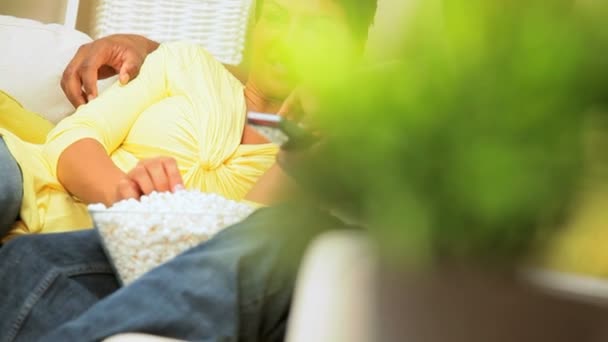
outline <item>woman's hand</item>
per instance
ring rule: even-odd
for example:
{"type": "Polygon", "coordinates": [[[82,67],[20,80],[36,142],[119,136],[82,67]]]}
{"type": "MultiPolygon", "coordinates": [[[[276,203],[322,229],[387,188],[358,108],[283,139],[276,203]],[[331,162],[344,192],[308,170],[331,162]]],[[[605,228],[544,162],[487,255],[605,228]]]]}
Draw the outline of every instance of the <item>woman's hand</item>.
{"type": "Polygon", "coordinates": [[[61,82],[61,87],[72,104],[77,107],[98,96],[97,85],[97,80],[107,78],[119,74],[120,83],[125,84],[137,76],[146,56],[157,48],[159,44],[144,37],[137,35],[117,34],[98,39],[90,43],[81,46],[64,71],[61,82]]]}
{"type": "Polygon", "coordinates": [[[143,160],[123,178],[118,183],[116,189],[116,194],[114,202],[129,198],[138,199],[143,195],[147,195],[154,191],[160,192],[173,191],[183,187],[183,182],[175,159],[170,157],[161,157],[157,158],[143,160]]]}

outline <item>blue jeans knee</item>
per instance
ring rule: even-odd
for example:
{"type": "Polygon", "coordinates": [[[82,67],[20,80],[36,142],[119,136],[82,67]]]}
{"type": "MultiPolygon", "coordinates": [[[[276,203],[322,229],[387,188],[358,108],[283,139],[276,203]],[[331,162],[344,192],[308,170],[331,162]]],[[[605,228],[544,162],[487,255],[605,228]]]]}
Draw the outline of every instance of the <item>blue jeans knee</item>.
{"type": "Polygon", "coordinates": [[[6,235],[18,218],[21,206],[23,194],[23,180],[20,168],[16,161],[8,149],[2,137],[0,135],[0,238],[6,235]]]}

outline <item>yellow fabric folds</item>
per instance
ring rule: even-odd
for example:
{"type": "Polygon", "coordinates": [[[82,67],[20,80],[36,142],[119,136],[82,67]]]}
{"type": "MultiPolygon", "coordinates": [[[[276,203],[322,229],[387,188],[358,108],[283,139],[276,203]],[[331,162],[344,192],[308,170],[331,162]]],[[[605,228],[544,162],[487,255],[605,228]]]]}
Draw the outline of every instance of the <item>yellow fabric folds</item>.
{"type": "Polygon", "coordinates": [[[57,161],[62,152],[73,143],[84,138],[94,138],[102,144],[115,164],[127,173],[139,160],[161,156],[175,157],[187,188],[216,193],[240,201],[259,178],[274,162],[278,148],[275,144],[241,145],[246,110],[242,84],[224,69],[222,65],[200,47],[184,43],[172,43],[163,45],[146,59],[139,76],[124,87],[117,83],[89,104],[80,107],[75,114],[61,121],[50,133],[44,146],[25,143],[7,131],[0,129],[10,149],[22,168],[24,176],[24,204],[21,211],[22,222],[16,225],[13,234],[57,232],[92,227],[84,204],[68,195],[56,178],[57,161]]]}
{"type": "Polygon", "coordinates": [[[28,142],[40,144],[44,142],[47,135],[53,127],[52,123],[41,116],[25,109],[14,99],[4,92],[0,90],[0,129],[8,130],[13,133],[21,139],[28,142]]]}

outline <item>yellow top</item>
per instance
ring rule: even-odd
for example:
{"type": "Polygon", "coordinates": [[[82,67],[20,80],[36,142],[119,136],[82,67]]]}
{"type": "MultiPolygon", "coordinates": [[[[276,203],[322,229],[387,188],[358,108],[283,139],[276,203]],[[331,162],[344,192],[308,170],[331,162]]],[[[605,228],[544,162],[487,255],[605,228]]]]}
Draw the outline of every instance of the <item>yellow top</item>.
{"type": "Polygon", "coordinates": [[[63,151],[72,144],[84,138],[93,138],[102,144],[113,161],[121,170],[128,172],[142,159],[171,155],[176,159],[186,187],[219,194],[235,200],[242,199],[257,180],[274,162],[279,147],[273,144],[242,145],[241,140],[246,118],[246,107],[242,84],[208,53],[200,47],[184,43],[162,44],[156,51],[148,56],[137,78],[124,86],[117,83],[89,104],[80,107],[75,114],[63,120],[50,132],[45,145],[35,145],[23,141],[8,131],[0,129],[7,145],[22,169],[24,181],[24,194],[21,212],[21,222],[17,222],[9,237],[21,234],[59,232],[92,227],[85,204],[70,196],[57,180],[57,162],[63,151]]]}
{"type": "Polygon", "coordinates": [[[12,132],[25,141],[42,144],[44,142],[49,131],[53,128],[53,124],[41,116],[25,109],[21,104],[4,92],[0,90],[0,129],[5,129],[12,132]]]}

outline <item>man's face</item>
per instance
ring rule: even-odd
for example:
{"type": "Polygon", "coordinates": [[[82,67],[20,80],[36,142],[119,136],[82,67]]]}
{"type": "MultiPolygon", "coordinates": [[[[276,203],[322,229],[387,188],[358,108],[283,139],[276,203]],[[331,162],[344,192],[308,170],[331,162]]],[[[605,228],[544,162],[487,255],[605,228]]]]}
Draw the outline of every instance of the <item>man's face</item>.
{"type": "Polygon", "coordinates": [[[253,34],[253,49],[250,78],[259,89],[268,97],[279,100],[286,98],[296,85],[302,83],[303,79],[313,74],[332,73],[337,60],[340,65],[347,64],[355,40],[349,28],[344,11],[339,4],[332,0],[265,0],[262,10],[253,34]]]}

